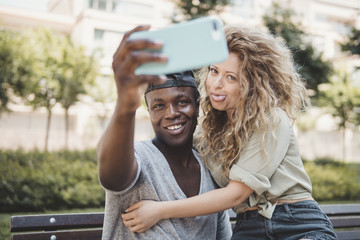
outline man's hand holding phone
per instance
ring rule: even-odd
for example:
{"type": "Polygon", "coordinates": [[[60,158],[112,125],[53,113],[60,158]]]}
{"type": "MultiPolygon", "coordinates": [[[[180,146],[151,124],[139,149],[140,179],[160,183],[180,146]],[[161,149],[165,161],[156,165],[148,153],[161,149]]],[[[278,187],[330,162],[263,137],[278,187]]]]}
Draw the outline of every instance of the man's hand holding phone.
{"type": "Polygon", "coordinates": [[[113,57],[113,61],[112,65],[118,93],[118,103],[117,107],[121,108],[120,114],[124,113],[135,112],[140,105],[145,90],[148,84],[164,82],[166,79],[164,74],[180,72],[190,70],[225,61],[228,56],[228,50],[224,32],[220,21],[211,17],[207,17],[173,25],[159,30],[149,31],[150,25],[139,26],[126,33],[113,57]]]}
{"type": "Polygon", "coordinates": [[[136,32],[142,31],[146,31],[150,29],[150,25],[145,25],[136,27],[125,34],[118,48],[113,57],[112,67],[114,72],[114,76],[118,93],[118,101],[119,113],[126,113],[135,112],[138,107],[140,106],[143,95],[148,83],[158,83],[166,80],[162,75],[136,75],[134,70],[143,64],[151,62],[162,63],[166,63],[168,60],[167,56],[156,51],[163,47],[163,43],[157,40],[145,39],[129,39],[130,36],[136,32]],[[148,51],[150,49],[153,51],[148,51]]]}

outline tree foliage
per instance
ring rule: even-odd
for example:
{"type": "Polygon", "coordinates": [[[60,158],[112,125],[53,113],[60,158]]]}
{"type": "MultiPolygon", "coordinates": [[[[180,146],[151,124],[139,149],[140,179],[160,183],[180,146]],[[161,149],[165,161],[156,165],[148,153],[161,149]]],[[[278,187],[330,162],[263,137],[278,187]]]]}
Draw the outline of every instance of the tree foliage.
{"type": "Polygon", "coordinates": [[[346,41],[342,44],[341,45],[341,50],[345,52],[348,52],[353,55],[359,55],[360,57],[360,29],[356,29],[355,27],[352,27],[349,35],[348,36],[346,41]]]}
{"type": "MultiPolygon", "coordinates": [[[[229,4],[230,0],[179,0],[175,1],[177,5],[180,10],[181,14],[184,18],[184,20],[188,20],[196,18],[203,16],[207,16],[212,14],[216,14],[222,11],[224,7],[225,6],[229,4]]],[[[179,16],[174,16],[173,22],[178,22],[177,17],[179,16]]]]}
{"type": "Polygon", "coordinates": [[[337,123],[339,128],[343,133],[342,139],[343,145],[343,159],[345,159],[346,152],[345,145],[345,129],[350,127],[359,125],[360,113],[360,91],[359,87],[354,85],[354,81],[350,77],[348,73],[344,71],[338,71],[338,73],[333,76],[330,83],[321,85],[319,105],[326,108],[328,112],[338,119],[337,123]]]}
{"type": "Polygon", "coordinates": [[[23,97],[25,103],[35,108],[45,108],[47,111],[47,118],[45,142],[45,151],[47,148],[52,112],[53,107],[58,103],[65,109],[65,118],[66,140],[65,147],[67,146],[68,124],[68,112],[69,108],[79,101],[79,96],[86,93],[85,86],[92,83],[94,81],[98,69],[96,60],[91,56],[87,56],[83,48],[72,43],[69,37],[46,29],[37,29],[35,30],[25,30],[21,32],[7,32],[7,35],[2,34],[0,45],[0,58],[1,64],[0,68],[1,74],[1,85],[0,89],[1,99],[1,109],[5,109],[8,103],[15,94],[23,97]]]}
{"type": "Polygon", "coordinates": [[[299,72],[306,81],[307,85],[307,88],[313,90],[314,94],[314,98],[318,96],[318,85],[324,83],[328,83],[332,72],[332,64],[328,61],[323,60],[322,53],[316,51],[308,39],[308,35],[301,29],[301,25],[294,22],[293,17],[295,14],[293,10],[285,8],[281,8],[278,4],[273,4],[272,8],[264,17],[265,24],[271,33],[282,38],[290,49],[293,55],[294,61],[297,66],[299,72]]]}
{"type": "Polygon", "coordinates": [[[340,119],[338,123],[339,128],[344,128],[349,127],[349,124],[353,124],[356,125],[357,113],[356,108],[360,108],[360,89],[356,86],[353,85],[353,82],[348,73],[344,72],[340,72],[334,76],[329,84],[324,84],[321,88],[320,92],[322,97],[321,102],[320,100],[321,105],[329,109],[329,112],[340,119]]]}
{"type": "Polygon", "coordinates": [[[25,31],[22,36],[24,40],[27,39],[27,47],[26,51],[28,55],[32,56],[33,60],[32,75],[33,75],[32,84],[30,88],[32,93],[25,99],[26,103],[34,108],[34,109],[44,107],[47,111],[47,118],[45,142],[44,150],[47,150],[50,129],[51,125],[52,109],[61,98],[60,83],[57,76],[61,75],[61,70],[59,67],[61,60],[61,48],[63,37],[49,30],[43,29],[39,29],[37,30],[33,30],[25,31]]]}
{"type": "Polygon", "coordinates": [[[8,30],[0,30],[0,114],[5,111],[9,111],[8,104],[15,101],[15,97],[20,96],[25,96],[29,82],[29,78],[31,78],[31,71],[32,61],[22,52],[23,48],[23,42],[19,36],[20,35],[16,32],[8,30]]]}
{"type": "Polygon", "coordinates": [[[96,112],[97,116],[100,121],[101,127],[103,129],[105,129],[106,125],[107,116],[113,111],[114,107],[114,103],[115,103],[117,98],[116,91],[115,81],[112,76],[107,78],[105,77],[102,78],[101,81],[95,81],[95,85],[89,85],[87,90],[88,94],[93,100],[96,104],[96,112]]]}
{"type": "Polygon", "coordinates": [[[36,81],[34,81],[33,88],[34,97],[29,99],[28,103],[35,108],[40,107],[45,107],[48,112],[48,119],[45,149],[47,149],[48,136],[50,127],[52,109],[57,102],[64,108],[65,114],[65,148],[67,148],[68,142],[69,120],[69,116],[68,112],[70,107],[76,104],[79,100],[79,96],[86,93],[85,86],[93,83],[97,72],[97,63],[92,56],[86,56],[85,51],[81,46],[77,46],[72,43],[69,36],[61,35],[49,30],[40,29],[30,32],[32,44],[36,49],[32,54],[36,56],[38,65],[33,69],[36,76],[36,81]]]}
{"type": "Polygon", "coordinates": [[[64,109],[65,113],[65,148],[69,147],[68,146],[69,118],[69,108],[74,105],[79,101],[79,96],[86,93],[86,85],[93,85],[97,74],[97,63],[93,56],[86,56],[85,51],[81,46],[76,46],[72,43],[68,37],[63,40],[61,51],[61,55],[59,65],[60,74],[56,75],[56,79],[60,84],[60,98],[58,102],[61,104],[64,109]]]}

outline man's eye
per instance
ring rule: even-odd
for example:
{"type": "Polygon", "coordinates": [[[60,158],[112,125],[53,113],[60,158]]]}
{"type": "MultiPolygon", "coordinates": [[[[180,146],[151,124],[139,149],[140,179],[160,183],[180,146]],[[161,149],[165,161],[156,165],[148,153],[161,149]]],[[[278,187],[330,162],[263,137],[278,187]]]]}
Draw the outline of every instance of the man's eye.
{"type": "Polygon", "coordinates": [[[159,110],[163,108],[163,104],[155,104],[157,105],[153,105],[152,109],[155,110],[159,110]]]}
{"type": "Polygon", "coordinates": [[[181,101],[180,99],[178,103],[181,105],[185,105],[191,102],[189,101],[191,100],[185,99],[181,99],[181,101]]]}

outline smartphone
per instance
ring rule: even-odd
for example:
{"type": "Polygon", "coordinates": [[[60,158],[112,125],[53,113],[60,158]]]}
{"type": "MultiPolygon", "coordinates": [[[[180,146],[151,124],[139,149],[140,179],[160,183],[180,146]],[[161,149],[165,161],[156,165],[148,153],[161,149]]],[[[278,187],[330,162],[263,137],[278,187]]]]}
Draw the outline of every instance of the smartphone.
{"type": "Polygon", "coordinates": [[[156,75],[173,73],[200,68],[207,65],[223,62],[228,58],[228,48],[221,21],[212,17],[204,17],[182,23],[174,24],[162,29],[150,31],[142,31],[133,33],[130,37],[130,39],[149,39],[162,41],[164,44],[162,49],[157,51],[168,57],[168,63],[161,63],[151,62],[143,64],[136,68],[135,73],[136,75],[143,74],[156,75]]]}

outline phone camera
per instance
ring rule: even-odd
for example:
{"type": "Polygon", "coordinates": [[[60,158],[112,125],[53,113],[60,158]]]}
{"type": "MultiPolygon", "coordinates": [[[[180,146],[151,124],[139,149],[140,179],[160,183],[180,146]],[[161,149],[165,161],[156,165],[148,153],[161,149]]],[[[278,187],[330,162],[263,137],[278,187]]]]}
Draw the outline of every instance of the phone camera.
{"type": "Polygon", "coordinates": [[[216,21],[213,21],[213,27],[216,32],[218,30],[217,26],[216,21]]]}

